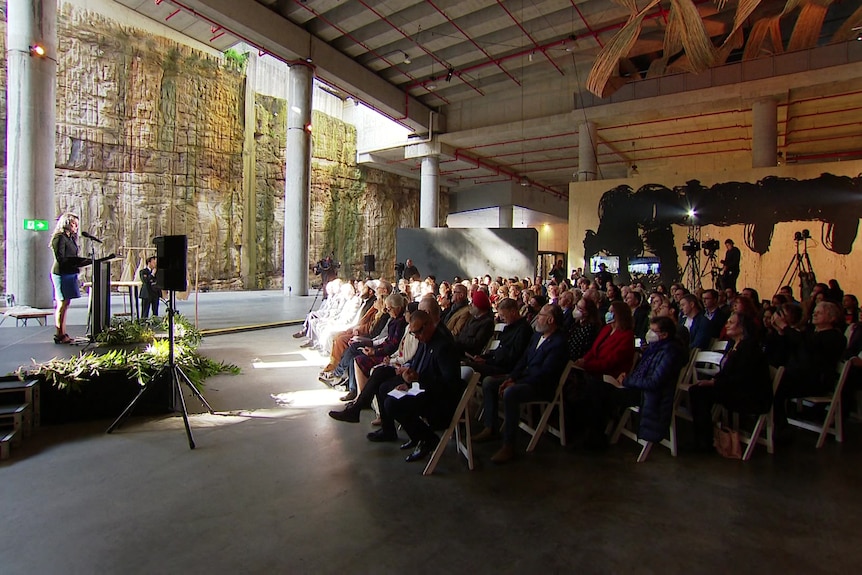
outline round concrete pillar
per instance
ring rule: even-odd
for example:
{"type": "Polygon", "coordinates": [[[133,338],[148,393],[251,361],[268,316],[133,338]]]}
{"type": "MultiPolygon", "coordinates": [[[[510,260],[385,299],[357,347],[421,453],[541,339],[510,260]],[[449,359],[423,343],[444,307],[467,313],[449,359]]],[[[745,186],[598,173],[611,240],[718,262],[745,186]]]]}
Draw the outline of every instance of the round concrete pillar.
{"type": "Polygon", "coordinates": [[[514,212],[514,205],[502,205],[498,207],[498,228],[513,228],[514,226],[513,222],[514,212]]]}
{"type": "Polygon", "coordinates": [[[420,203],[420,228],[431,228],[438,227],[439,223],[439,187],[438,182],[439,160],[437,156],[424,156],[421,162],[420,203]]]}
{"type": "Polygon", "coordinates": [[[589,181],[597,179],[597,136],[596,127],[593,122],[583,122],[579,128],[579,148],[578,181],[589,181]]]}
{"type": "Polygon", "coordinates": [[[309,260],[308,262],[311,143],[311,120],[313,71],[311,67],[303,64],[295,64],[290,67],[287,110],[286,162],[284,226],[284,260],[283,290],[285,294],[308,295],[309,260]]]}
{"type": "Polygon", "coordinates": [[[49,246],[51,234],[58,215],[55,211],[54,193],[56,61],[57,49],[56,14],[57,2],[53,0],[8,0],[7,5],[7,73],[6,228],[6,293],[15,294],[17,304],[41,308],[52,308],[53,290],[50,275],[54,256],[49,246]],[[48,220],[50,229],[44,231],[25,229],[24,220],[48,220]]]}
{"type": "Polygon", "coordinates": [[[753,106],[752,168],[777,166],[777,151],[778,132],[777,101],[771,98],[756,101],[753,106]]]}

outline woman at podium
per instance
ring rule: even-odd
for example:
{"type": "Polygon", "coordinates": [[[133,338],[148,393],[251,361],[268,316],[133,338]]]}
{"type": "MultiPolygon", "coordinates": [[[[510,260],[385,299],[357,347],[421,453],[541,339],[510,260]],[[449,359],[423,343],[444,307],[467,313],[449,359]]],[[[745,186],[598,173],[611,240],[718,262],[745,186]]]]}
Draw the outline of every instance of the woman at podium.
{"type": "Polygon", "coordinates": [[[79,257],[78,237],[79,221],[77,215],[69,212],[63,214],[58,218],[50,244],[53,251],[55,262],[51,272],[55,295],[55,321],[56,333],[53,340],[59,344],[71,343],[72,339],[66,332],[66,317],[70,301],[81,296],[78,277],[81,267],[92,264],[90,259],[79,257]]]}

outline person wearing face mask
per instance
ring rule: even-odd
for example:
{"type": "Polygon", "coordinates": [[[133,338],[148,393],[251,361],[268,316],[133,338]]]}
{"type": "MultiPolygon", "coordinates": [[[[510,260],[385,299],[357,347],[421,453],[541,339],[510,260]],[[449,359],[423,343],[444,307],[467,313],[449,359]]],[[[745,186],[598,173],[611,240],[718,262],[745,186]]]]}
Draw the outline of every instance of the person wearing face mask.
{"type": "Polygon", "coordinates": [[[610,375],[616,378],[621,374],[630,370],[634,359],[634,345],[633,320],[630,308],[623,302],[617,301],[612,303],[610,308],[605,317],[606,324],[599,333],[589,351],[580,359],[575,362],[576,366],[582,369],[595,378],[601,379],[603,375],[610,375]]]}
{"type": "Polygon", "coordinates": [[[672,415],[674,394],[679,373],[688,360],[688,352],[675,337],[676,326],[669,317],[656,317],[651,322],[646,337],[654,340],[630,375],[622,372],[617,378],[615,386],[600,380],[590,380],[586,392],[589,409],[585,411],[588,429],[585,444],[588,449],[604,449],[607,445],[606,427],[609,418],[622,408],[636,405],[641,407],[638,432],[638,438],[652,442],[660,442],[668,432],[672,415]]]}
{"type": "Polygon", "coordinates": [[[455,337],[455,347],[461,356],[465,354],[476,355],[481,353],[494,333],[494,317],[491,311],[490,301],[486,292],[481,289],[477,289],[473,293],[471,304],[469,310],[471,317],[465,326],[455,337]]]}
{"type": "Polygon", "coordinates": [[[598,309],[594,301],[588,298],[581,298],[572,313],[573,322],[567,333],[567,338],[569,357],[573,362],[583,357],[592,346],[602,327],[602,323],[599,317],[598,309]]]}
{"type": "Polygon", "coordinates": [[[492,456],[491,461],[500,464],[510,461],[515,455],[515,440],[519,428],[521,404],[527,401],[552,399],[558,381],[567,362],[566,339],[559,327],[562,321],[562,312],[559,306],[548,304],[539,311],[534,334],[524,353],[508,376],[486,377],[482,384],[484,408],[482,422],[485,428],[472,439],[478,443],[496,438],[498,406],[501,399],[504,407],[503,446],[492,456]]]}

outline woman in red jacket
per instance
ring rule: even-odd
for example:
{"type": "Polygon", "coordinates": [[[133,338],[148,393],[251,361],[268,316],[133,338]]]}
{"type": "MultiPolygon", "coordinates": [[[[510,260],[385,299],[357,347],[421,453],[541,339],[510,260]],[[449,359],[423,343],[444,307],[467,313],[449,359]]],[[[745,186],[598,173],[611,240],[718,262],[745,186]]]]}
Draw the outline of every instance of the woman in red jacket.
{"type": "Polygon", "coordinates": [[[604,375],[610,375],[616,378],[622,373],[631,372],[635,351],[632,313],[628,305],[621,301],[614,301],[605,317],[606,324],[599,333],[591,348],[575,365],[583,369],[589,374],[599,379],[604,375]]]}

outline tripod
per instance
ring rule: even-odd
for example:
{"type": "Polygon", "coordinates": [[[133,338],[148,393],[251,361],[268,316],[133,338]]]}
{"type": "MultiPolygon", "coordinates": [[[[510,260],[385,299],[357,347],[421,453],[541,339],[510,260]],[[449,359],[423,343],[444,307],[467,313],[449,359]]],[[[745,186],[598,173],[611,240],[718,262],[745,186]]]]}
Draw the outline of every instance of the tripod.
{"type": "Polygon", "coordinates": [[[798,276],[800,284],[800,299],[803,300],[809,297],[814,285],[816,278],[809,255],[807,246],[808,238],[798,237],[794,240],[796,245],[796,253],[792,258],[778,286],[775,291],[777,293],[784,285],[792,285],[794,279],[798,276]],[[802,244],[802,250],[800,250],[800,244],[802,244]]]}
{"type": "Polygon", "coordinates": [[[720,274],[720,268],[717,263],[717,254],[713,251],[706,252],[706,259],[701,274],[701,278],[711,278],[713,288],[715,288],[717,279],[720,274]]]}
{"type": "Polygon", "coordinates": [[[128,416],[134,408],[136,404],[152,383],[163,377],[170,377],[171,389],[175,397],[179,398],[185,429],[190,449],[194,449],[195,445],[191,430],[185,401],[180,383],[184,383],[207,410],[211,414],[215,413],[212,408],[175,361],[174,344],[175,291],[170,291],[167,303],[168,324],[169,330],[169,361],[155,374],[150,384],[143,386],[137,395],[107,430],[106,433],[112,433],[128,416]]]}

